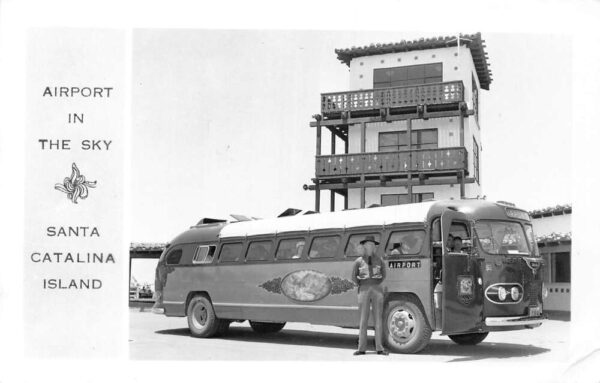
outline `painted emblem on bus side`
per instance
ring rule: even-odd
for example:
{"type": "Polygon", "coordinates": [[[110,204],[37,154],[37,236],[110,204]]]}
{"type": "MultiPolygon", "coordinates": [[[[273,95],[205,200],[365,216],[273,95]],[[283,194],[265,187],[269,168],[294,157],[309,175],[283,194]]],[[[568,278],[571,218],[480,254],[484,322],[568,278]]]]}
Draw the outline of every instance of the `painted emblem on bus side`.
{"type": "Polygon", "coordinates": [[[300,270],[289,274],[284,277],[281,283],[281,289],[283,294],[294,300],[305,302],[310,302],[322,299],[330,293],[332,285],[327,275],[317,271],[309,270],[300,270]]]}
{"type": "Polygon", "coordinates": [[[320,300],[329,295],[337,295],[353,289],[357,286],[352,281],[335,276],[330,277],[323,273],[312,270],[300,270],[288,274],[282,278],[278,277],[263,283],[258,286],[272,293],[282,294],[293,300],[303,302],[311,302],[320,300]]]}
{"type": "Polygon", "coordinates": [[[458,297],[461,302],[466,305],[469,305],[472,301],[474,297],[474,281],[472,276],[467,275],[467,276],[463,275],[458,277],[458,297]]]}

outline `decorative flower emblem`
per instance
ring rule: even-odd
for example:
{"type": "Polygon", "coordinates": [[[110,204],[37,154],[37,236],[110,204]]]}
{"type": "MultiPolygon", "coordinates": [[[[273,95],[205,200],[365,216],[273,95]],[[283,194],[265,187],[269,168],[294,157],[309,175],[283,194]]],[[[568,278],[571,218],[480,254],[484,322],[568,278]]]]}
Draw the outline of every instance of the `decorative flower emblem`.
{"type": "Polygon", "coordinates": [[[59,183],[55,184],[55,189],[63,192],[67,194],[67,196],[73,203],[77,203],[77,198],[86,199],[88,196],[88,187],[95,188],[97,181],[86,181],[85,176],[81,175],[77,166],[74,162],[72,165],[72,173],[70,178],[68,177],[65,178],[62,185],[59,183]]]}

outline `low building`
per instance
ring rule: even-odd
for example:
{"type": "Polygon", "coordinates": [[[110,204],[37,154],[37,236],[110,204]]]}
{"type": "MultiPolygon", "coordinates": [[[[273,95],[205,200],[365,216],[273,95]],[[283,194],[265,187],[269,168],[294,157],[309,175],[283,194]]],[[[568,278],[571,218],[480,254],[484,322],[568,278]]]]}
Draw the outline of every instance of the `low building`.
{"type": "Polygon", "coordinates": [[[545,269],[544,282],[548,292],[548,296],[544,302],[544,310],[570,312],[571,280],[571,223],[572,205],[560,205],[530,212],[536,235],[539,249],[545,261],[545,269]]]}

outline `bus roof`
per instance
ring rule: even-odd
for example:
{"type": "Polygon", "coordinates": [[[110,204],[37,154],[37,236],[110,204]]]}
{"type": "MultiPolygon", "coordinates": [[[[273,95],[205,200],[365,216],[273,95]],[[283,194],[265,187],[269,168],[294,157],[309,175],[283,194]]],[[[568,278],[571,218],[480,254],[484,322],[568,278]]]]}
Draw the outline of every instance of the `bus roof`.
{"type": "Polygon", "coordinates": [[[397,223],[422,223],[426,222],[430,208],[437,202],[429,202],[381,207],[315,214],[239,222],[226,225],[218,235],[222,238],[272,234],[284,232],[311,231],[322,229],[340,229],[356,227],[389,225],[397,223]]]}

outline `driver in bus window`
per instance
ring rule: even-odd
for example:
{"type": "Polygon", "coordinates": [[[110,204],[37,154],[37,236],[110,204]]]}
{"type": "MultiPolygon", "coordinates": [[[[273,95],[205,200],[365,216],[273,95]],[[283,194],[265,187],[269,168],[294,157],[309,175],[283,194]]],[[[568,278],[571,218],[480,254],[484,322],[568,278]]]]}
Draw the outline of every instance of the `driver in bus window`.
{"type": "Polygon", "coordinates": [[[458,236],[457,236],[453,238],[451,250],[453,252],[462,252],[462,248],[463,244],[462,238],[458,236]]]}

